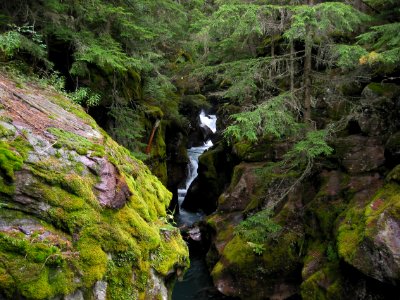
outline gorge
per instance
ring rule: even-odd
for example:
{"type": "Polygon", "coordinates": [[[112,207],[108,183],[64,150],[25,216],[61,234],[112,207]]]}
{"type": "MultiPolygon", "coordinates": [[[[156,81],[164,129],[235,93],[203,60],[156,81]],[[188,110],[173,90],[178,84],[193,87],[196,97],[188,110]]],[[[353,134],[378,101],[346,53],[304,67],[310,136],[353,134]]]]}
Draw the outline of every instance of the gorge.
{"type": "Polygon", "coordinates": [[[196,0],[192,1],[150,0],[45,0],[5,0],[0,2],[0,299],[100,300],[215,299],[306,299],[360,299],[377,300],[394,299],[400,292],[400,128],[400,8],[397,0],[196,0]]]}

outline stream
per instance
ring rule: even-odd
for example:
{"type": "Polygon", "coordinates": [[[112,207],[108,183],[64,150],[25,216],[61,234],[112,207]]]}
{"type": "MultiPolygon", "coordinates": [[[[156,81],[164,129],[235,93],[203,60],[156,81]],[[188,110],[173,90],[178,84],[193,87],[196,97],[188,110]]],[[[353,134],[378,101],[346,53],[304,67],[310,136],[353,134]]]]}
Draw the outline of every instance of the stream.
{"type": "MultiPolygon", "coordinates": [[[[223,299],[221,298],[215,298],[215,295],[209,294],[215,289],[205,261],[205,253],[201,251],[196,251],[196,249],[190,249],[190,268],[185,274],[182,281],[176,281],[172,295],[172,300],[181,300],[194,299],[198,300],[213,299],[223,299]]],[[[189,163],[188,168],[188,173],[184,188],[178,190],[179,213],[176,217],[176,222],[179,227],[190,227],[195,223],[202,220],[205,215],[201,212],[190,212],[181,207],[191,183],[197,177],[198,159],[201,154],[213,145],[210,140],[205,142],[203,146],[188,148],[189,163]]],[[[217,119],[215,115],[206,115],[202,110],[199,116],[201,124],[208,126],[214,134],[216,131],[216,121],[217,119]]]]}

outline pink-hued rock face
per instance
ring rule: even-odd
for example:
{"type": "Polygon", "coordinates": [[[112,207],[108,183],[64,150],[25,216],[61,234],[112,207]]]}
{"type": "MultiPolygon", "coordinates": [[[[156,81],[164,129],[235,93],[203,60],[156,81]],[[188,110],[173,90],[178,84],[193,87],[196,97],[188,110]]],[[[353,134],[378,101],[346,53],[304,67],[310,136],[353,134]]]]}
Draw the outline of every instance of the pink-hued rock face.
{"type": "Polygon", "coordinates": [[[131,193],[124,179],[120,176],[118,171],[115,166],[106,160],[102,159],[98,159],[97,161],[100,166],[100,183],[95,186],[95,189],[99,191],[98,196],[99,201],[101,205],[112,208],[121,208],[128,200],[131,195],[131,193]]]}

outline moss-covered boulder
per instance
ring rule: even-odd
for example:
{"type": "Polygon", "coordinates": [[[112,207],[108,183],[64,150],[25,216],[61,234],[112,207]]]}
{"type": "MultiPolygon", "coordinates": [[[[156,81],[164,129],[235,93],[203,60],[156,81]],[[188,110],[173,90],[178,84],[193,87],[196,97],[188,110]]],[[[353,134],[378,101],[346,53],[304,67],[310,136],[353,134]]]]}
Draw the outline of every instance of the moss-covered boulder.
{"type": "Polygon", "coordinates": [[[262,197],[264,190],[259,177],[257,175],[257,171],[261,171],[264,164],[260,163],[241,163],[234,168],[230,186],[221,194],[218,200],[218,211],[224,212],[245,211],[249,211],[256,208],[262,204],[262,197]]]}
{"type": "Polygon", "coordinates": [[[242,161],[250,162],[277,161],[282,159],[284,154],[290,149],[291,143],[287,141],[281,142],[277,142],[271,139],[260,142],[254,144],[248,141],[243,140],[236,143],[233,146],[232,152],[236,156],[242,161]]]}
{"type": "Polygon", "coordinates": [[[0,298],[13,299],[54,299],[79,297],[89,299],[166,299],[168,295],[166,278],[172,278],[188,265],[188,252],[178,230],[166,222],[167,216],[166,210],[172,195],[143,163],[134,158],[129,151],[115,143],[82,109],[63,96],[48,88],[44,89],[28,83],[21,87],[2,75],[0,79],[0,246],[0,298]]]}
{"type": "Polygon", "coordinates": [[[220,231],[216,241],[221,240],[216,245],[220,253],[219,259],[213,268],[211,273],[215,285],[219,291],[226,295],[240,298],[241,299],[284,299],[299,293],[299,289],[301,265],[301,259],[299,255],[299,246],[302,242],[302,236],[300,227],[294,230],[284,226],[279,232],[267,237],[264,243],[258,244],[249,241],[245,235],[240,234],[237,230],[225,231],[220,231]],[[221,242],[225,240],[225,244],[221,242]]]}
{"type": "Polygon", "coordinates": [[[343,213],[343,218],[338,229],[337,241],[339,254],[343,259],[366,275],[382,282],[388,283],[396,285],[400,282],[400,199],[400,186],[396,183],[390,182],[377,191],[374,196],[364,201],[357,199],[352,201],[351,205],[347,211],[343,213]]]}
{"type": "Polygon", "coordinates": [[[291,174],[265,174],[266,168],[264,163],[242,163],[235,167],[230,185],[219,198],[217,211],[206,219],[213,233],[213,241],[211,249],[208,254],[208,261],[212,266],[212,275],[214,283],[220,292],[226,295],[243,299],[283,299],[300,294],[301,268],[302,258],[301,254],[304,237],[304,229],[300,221],[299,206],[301,202],[301,194],[296,188],[283,200],[278,200],[279,195],[269,194],[269,187],[277,185],[285,188],[293,179],[291,174]],[[275,207],[275,213],[270,207],[275,207]]]}

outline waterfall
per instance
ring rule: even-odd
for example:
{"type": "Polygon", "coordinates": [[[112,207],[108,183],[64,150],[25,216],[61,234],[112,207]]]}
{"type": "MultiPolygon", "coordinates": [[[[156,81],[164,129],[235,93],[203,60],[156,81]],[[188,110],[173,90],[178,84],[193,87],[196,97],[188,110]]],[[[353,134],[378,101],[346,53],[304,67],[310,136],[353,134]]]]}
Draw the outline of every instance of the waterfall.
{"type": "MultiPolygon", "coordinates": [[[[177,282],[175,285],[172,295],[172,300],[185,300],[190,299],[205,300],[210,299],[210,295],[207,294],[207,290],[212,290],[214,287],[205,260],[205,253],[202,254],[190,252],[190,258],[191,262],[189,270],[185,274],[183,281],[177,282]]],[[[181,207],[189,188],[191,184],[197,176],[198,163],[198,159],[201,154],[214,144],[209,140],[204,142],[204,145],[197,147],[193,147],[187,150],[189,158],[188,167],[188,172],[184,188],[178,189],[178,193],[179,213],[176,217],[176,221],[179,226],[188,228],[196,222],[201,220],[204,216],[204,214],[198,212],[196,213],[190,212],[181,207]]],[[[216,121],[217,119],[215,115],[207,115],[202,110],[199,116],[200,121],[200,125],[204,125],[210,128],[214,134],[216,131],[216,121]]],[[[214,297],[214,294],[212,299],[220,299],[214,297]]]]}
{"type": "MultiPolygon", "coordinates": [[[[199,156],[213,145],[212,140],[207,140],[209,141],[205,141],[204,145],[197,147],[193,147],[187,150],[189,159],[188,168],[188,172],[184,188],[178,189],[178,198],[179,210],[180,212],[177,218],[178,223],[181,225],[190,225],[197,221],[199,221],[203,215],[200,213],[192,213],[187,211],[181,207],[188,190],[190,186],[193,181],[197,176],[198,162],[199,156]]],[[[199,116],[200,124],[209,127],[214,134],[216,131],[216,122],[217,118],[216,115],[208,115],[202,110],[199,116]]]]}

